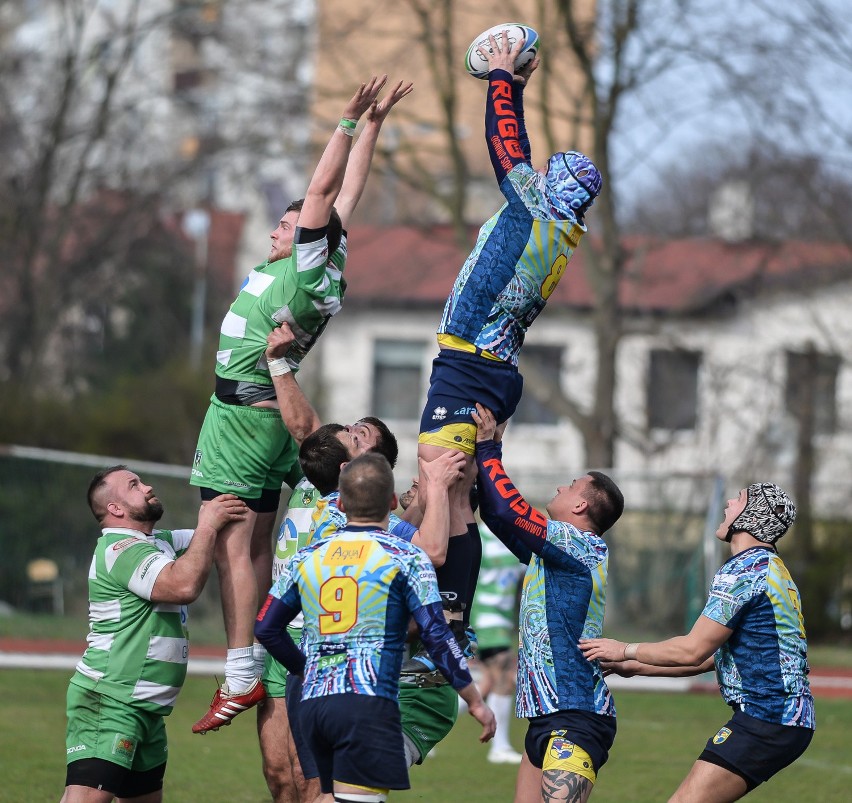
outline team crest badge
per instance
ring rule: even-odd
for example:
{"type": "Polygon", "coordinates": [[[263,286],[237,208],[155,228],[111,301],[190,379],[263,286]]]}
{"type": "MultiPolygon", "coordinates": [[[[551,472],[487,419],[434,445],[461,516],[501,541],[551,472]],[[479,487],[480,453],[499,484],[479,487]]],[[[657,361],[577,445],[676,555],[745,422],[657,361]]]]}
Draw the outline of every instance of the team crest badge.
{"type": "Polygon", "coordinates": [[[732,732],[728,727],[722,727],[713,738],[713,744],[719,745],[725,742],[731,734],[732,732]]]}
{"type": "Polygon", "coordinates": [[[116,734],[112,747],[112,754],[119,756],[123,756],[132,759],[135,752],[136,746],[135,740],[131,738],[116,734]]]}
{"type": "Polygon", "coordinates": [[[557,737],[552,740],[549,752],[550,757],[555,760],[560,761],[569,759],[573,755],[575,744],[562,737],[557,737]]]}

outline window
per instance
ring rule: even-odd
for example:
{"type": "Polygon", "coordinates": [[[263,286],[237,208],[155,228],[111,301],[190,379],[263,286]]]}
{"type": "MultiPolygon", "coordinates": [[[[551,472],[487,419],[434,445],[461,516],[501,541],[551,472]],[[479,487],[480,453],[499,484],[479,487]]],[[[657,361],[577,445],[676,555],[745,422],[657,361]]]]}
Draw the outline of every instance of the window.
{"type": "Polygon", "coordinates": [[[804,352],[787,352],[787,379],[785,391],[786,410],[800,422],[810,416],[812,423],[812,431],[816,434],[830,434],[836,431],[836,381],[841,359],[836,355],[820,353],[812,349],[804,352]]]}
{"type": "Polygon", "coordinates": [[[378,339],[374,345],[372,397],[371,414],[383,419],[402,420],[419,420],[425,399],[423,389],[422,372],[426,343],[422,341],[403,341],[378,339]]]}
{"type": "Polygon", "coordinates": [[[538,385],[545,389],[547,384],[560,393],[559,382],[564,349],[559,346],[528,345],[522,349],[519,365],[519,369],[525,380],[523,396],[512,419],[513,424],[557,425],[559,419],[557,413],[549,406],[535,397],[533,385],[538,385]]]}
{"type": "Polygon", "coordinates": [[[650,351],[647,400],[648,428],[674,431],[695,429],[697,420],[698,373],[701,362],[701,352],[678,349],[674,350],[655,350],[650,351]]]}

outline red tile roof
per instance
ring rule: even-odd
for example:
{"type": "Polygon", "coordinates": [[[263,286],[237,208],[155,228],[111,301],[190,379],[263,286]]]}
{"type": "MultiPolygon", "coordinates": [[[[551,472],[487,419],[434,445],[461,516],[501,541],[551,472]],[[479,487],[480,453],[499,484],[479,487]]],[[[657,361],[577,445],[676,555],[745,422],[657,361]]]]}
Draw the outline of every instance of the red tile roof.
{"type": "MultiPolygon", "coordinates": [[[[684,313],[699,310],[730,294],[752,293],[772,287],[805,287],[852,278],[852,248],[842,244],[798,241],[774,244],[753,242],[730,244],[718,239],[699,238],[664,241],[633,236],[624,242],[627,259],[620,287],[620,301],[625,308],[636,312],[684,313]]],[[[349,232],[350,254],[346,269],[348,306],[442,306],[468,251],[456,246],[450,226],[436,226],[431,228],[359,226],[349,232]]],[[[595,241],[586,237],[572,260],[568,275],[558,286],[549,304],[585,309],[592,306],[593,298],[585,273],[595,241]]]]}

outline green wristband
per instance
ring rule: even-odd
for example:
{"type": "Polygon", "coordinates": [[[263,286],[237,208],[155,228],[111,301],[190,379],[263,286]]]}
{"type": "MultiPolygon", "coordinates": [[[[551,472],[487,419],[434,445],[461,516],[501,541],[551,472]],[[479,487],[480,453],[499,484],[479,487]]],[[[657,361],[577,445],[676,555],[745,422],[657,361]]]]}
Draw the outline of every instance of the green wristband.
{"type": "Polygon", "coordinates": [[[354,130],[357,125],[357,121],[346,118],[341,118],[339,125],[345,129],[349,129],[354,130]]]}

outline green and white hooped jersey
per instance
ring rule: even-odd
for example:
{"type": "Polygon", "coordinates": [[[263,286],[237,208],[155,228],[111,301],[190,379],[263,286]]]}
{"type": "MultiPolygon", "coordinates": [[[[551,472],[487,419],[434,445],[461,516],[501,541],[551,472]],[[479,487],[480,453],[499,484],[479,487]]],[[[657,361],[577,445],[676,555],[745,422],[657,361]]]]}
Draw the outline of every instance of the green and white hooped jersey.
{"type": "Polygon", "coordinates": [[[88,576],[90,633],[87,638],[88,646],[71,679],[71,683],[154,713],[165,715],[170,713],[186,676],[188,656],[187,609],[184,605],[151,602],[150,598],[154,584],[161,571],[185,551],[193,535],[193,530],[155,531],[149,536],[134,529],[104,529],[97,543],[88,576]]]}
{"type": "Polygon", "coordinates": [[[285,321],[292,329],[296,339],[286,354],[291,370],[297,371],[301,361],[319,337],[329,319],[341,309],[345,283],[341,278],[347,254],[346,238],[344,233],[340,246],[329,260],[326,237],[310,243],[294,243],[291,257],[259,266],[250,272],[221,325],[216,375],[225,379],[264,385],[272,385],[265,354],[268,333],[285,321]]]}
{"type": "MultiPolygon", "coordinates": [[[[280,527],[273,558],[272,577],[274,586],[282,575],[288,560],[298,550],[307,545],[311,530],[313,514],[322,494],[304,477],[294,488],[288,502],[288,508],[280,527]]],[[[288,628],[288,632],[297,644],[299,643],[303,621],[302,615],[300,612],[288,628]]]]}

